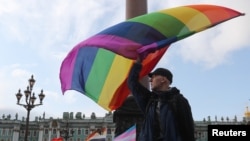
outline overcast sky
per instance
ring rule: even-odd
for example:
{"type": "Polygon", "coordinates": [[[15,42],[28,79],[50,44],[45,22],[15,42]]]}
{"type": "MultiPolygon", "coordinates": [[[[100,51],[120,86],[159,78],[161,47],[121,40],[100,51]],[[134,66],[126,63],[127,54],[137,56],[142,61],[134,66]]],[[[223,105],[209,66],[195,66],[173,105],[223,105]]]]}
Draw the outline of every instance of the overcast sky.
{"type": "MultiPolygon", "coordinates": [[[[25,90],[28,84],[28,79],[33,75],[36,80],[34,91],[37,96],[42,88],[46,96],[43,105],[35,108],[31,112],[31,121],[36,116],[41,116],[45,111],[45,117],[62,118],[63,112],[83,112],[88,118],[93,111],[98,116],[104,116],[107,112],[91,100],[83,95],[74,91],[69,91],[63,96],[60,86],[59,71],[62,60],[75,45],[102,30],[125,20],[125,0],[36,0],[0,0],[0,54],[1,58],[0,65],[0,118],[4,115],[11,114],[12,119],[18,112],[19,118],[26,117],[26,111],[23,107],[16,105],[16,99],[15,95],[18,91],[18,89],[25,90]]],[[[247,106],[250,106],[250,92],[249,88],[250,80],[250,42],[249,38],[250,31],[249,0],[148,0],[148,13],[168,8],[190,4],[214,4],[231,8],[246,14],[246,15],[231,20],[180,41],[172,44],[156,67],[165,67],[170,69],[174,75],[173,85],[180,89],[183,94],[189,101],[192,108],[193,114],[195,120],[201,120],[210,116],[213,121],[215,116],[219,118],[223,116],[232,119],[236,116],[241,121],[247,106]]],[[[21,102],[24,102],[23,97],[21,102]]]]}

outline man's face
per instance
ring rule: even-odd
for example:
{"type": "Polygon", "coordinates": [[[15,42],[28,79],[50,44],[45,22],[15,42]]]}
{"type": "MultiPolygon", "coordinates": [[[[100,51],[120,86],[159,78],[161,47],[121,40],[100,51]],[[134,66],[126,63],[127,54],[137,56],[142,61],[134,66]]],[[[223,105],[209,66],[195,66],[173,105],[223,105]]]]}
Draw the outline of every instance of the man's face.
{"type": "Polygon", "coordinates": [[[155,91],[160,91],[161,90],[163,85],[166,84],[167,80],[168,81],[166,77],[159,75],[152,75],[152,76],[149,81],[150,81],[150,85],[152,90],[155,91]]]}

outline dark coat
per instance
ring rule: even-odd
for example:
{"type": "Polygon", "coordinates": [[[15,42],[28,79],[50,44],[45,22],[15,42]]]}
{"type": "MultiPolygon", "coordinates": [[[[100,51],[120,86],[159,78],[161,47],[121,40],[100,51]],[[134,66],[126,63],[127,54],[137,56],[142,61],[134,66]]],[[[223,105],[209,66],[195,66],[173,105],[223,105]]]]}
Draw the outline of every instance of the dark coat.
{"type": "Polygon", "coordinates": [[[140,84],[139,79],[139,73],[142,67],[140,63],[135,63],[132,68],[128,78],[128,85],[132,93],[133,94],[138,105],[144,114],[145,116],[142,128],[141,129],[138,141],[194,141],[194,121],[192,115],[190,106],[187,99],[183,96],[177,88],[173,87],[169,91],[161,92],[152,92],[140,84]]]}

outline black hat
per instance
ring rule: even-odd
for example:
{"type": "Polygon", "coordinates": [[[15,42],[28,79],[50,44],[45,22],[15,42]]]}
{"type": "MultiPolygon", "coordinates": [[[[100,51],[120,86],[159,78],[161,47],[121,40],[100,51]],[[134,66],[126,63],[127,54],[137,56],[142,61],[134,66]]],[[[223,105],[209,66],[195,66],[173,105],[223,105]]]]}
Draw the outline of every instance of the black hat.
{"type": "Polygon", "coordinates": [[[170,82],[171,85],[173,76],[171,72],[167,69],[163,68],[157,68],[156,70],[148,74],[149,77],[152,77],[154,75],[160,75],[166,77],[170,82]]]}

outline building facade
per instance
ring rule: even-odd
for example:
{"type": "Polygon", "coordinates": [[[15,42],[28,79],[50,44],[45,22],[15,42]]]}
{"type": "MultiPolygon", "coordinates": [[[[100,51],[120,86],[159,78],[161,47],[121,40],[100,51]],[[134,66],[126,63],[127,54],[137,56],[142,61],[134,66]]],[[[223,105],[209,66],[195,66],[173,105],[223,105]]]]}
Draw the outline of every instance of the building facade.
{"type": "MultiPolygon", "coordinates": [[[[70,131],[74,131],[74,135],[67,140],[70,141],[85,141],[89,134],[98,129],[105,128],[107,129],[107,134],[106,141],[111,141],[114,139],[116,132],[116,124],[113,119],[114,113],[108,113],[103,117],[96,117],[94,112],[90,117],[85,117],[85,115],[80,112],[76,113],[75,115],[71,112],[64,112],[62,118],[55,119],[51,118],[45,118],[45,114],[41,117],[36,117],[34,121],[30,121],[29,124],[28,141],[50,141],[54,138],[60,137],[60,131],[65,130],[70,131]]],[[[26,120],[23,118],[19,121],[17,114],[13,119],[9,114],[8,116],[2,115],[2,118],[0,118],[0,141],[24,141],[25,131],[26,120]]],[[[223,124],[221,125],[230,124],[234,125],[249,124],[250,122],[250,113],[247,108],[244,118],[242,120],[238,121],[236,117],[232,119],[221,117],[218,121],[217,116],[213,121],[208,117],[202,121],[195,121],[195,133],[196,141],[207,141],[207,125],[218,124],[216,125],[223,124]]]]}
{"type": "MultiPolygon", "coordinates": [[[[103,117],[96,117],[94,112],[90,117],[86,117],[79,112],[73,118],[73,113],[64,112],[62,119],[56,119],[50,118],[46,119],[45,116],[42,118],[35,118],[35,120],[29,122],[29,126],[28,139],[30,141],[50,141],[54,138],[60,137],[60,131],[65,130],[71,131],[72,130],[74,131],[73,136],[68,139],[68,141],[85,141],[89,134],[98,129],[105,127],[107,130],[107,136],[106,141],[112,141],[114,136],[115,130],[115,125],[113,122],[113,113],[108,113],[103,117]]],[[[0,141],[24,141],[26,120],[23,117],[22,120],[18,120],[17,118],[13,119],[10,118],[10,115],[6,116],[6,118],[4,114],[0,120],[0,141]]]]}

